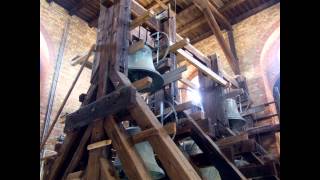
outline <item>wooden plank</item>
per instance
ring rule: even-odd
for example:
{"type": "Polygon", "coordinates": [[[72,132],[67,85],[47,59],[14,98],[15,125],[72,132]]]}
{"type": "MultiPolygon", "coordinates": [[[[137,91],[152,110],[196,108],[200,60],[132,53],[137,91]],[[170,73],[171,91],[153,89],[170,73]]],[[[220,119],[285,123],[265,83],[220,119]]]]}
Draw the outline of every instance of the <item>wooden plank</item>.
{"type": "MultiPolygon", "coordinates": [[[[72,147],[78,142],[76,141],[82,134],[82,133],[78,131],[76,132],[68,133],[67,136],[66,136],[63,144],[59,150],[57,158],[55,160],[52,165],[50,169],[50,172],[47,178],[49,180],[55,180],[60,178],[61,177],[62,177],[61,171],[63,170],[63,165],[67,163],[66,160],[66,158],[72,153],[72,147]]],[[[91,102],[95,99],[94,94],[95,96],[96,85],[91,85],[88,90],[87,95],[85,98],[84,102],[81,104],[81,108],[82,107],[91,102]]]]}
{"type": "Polygon", "coordinates": [[[261,121],[264,120],[269,119],[276,116],[279,116],[279,114],[269,114],[267,115],[259,116],[254,119],[253,122],[261,121]]]}
{"type": "Polygon", "coordinates": [[[267,163],[263,165],[251,165],[243,167],[240,167],[239,169],[245,176],[249,178],[258,177],[266,176],[275,175],[277,174],[272,163],[267,163]]]}
{"type": "Polygon", "coordinates": [[[209,162],[210,160],[215,167],[216,167],[220,174],[222,179],[233,179],[231,180],[241,179],[246,180],[245,176],[237,169],[233,163],[228,160],[228,159],[222,152],[218,147],[205,133],[194,121],[190,116],[186,114],[189,121],[187,121],[191,126],[192,130],[191,131],[191,136],[193,139],[204,153],[207,153],[211,155],[207,157],[209,162]]]}
{"type": "Polygon", "coordinates": [[[130,26],[130,30],[132,30],[137,27],[141,25],[147,21],[148,20],[152,18],[155,14],[154,14],[150,11],[146,11],[143,15],[136,18],[131,22],[130,26]]]}
{"type": "Polygon", "coordinates": [[[146,88],[150,85],[152,84],[152,78],[151,78],[148,76],[144,78],[136,81],[131,84],[139,91],[146,88]]]}
{"type": "Polygon", "coordinates": [[[162,75],[162,76],[164,80],[164,84],[163,84],[164,86],[168,84],[178,80],[182,78],[182,73],[187,70],[187,66],[184,66],[180,67],[174,70],[168,72],[162,75]]]}
{"type": "MultiPolygon", "coordinates": [[[[169,51],[167,52],[171,53],[177,51],[179,49],[180,49],[189,44],[190,40],[188,38],[184,38],[186,39],[183,39],[169,46],[169,51]]],[[[159,56],[159,57],[163,57],[165,53],[164,51],[160,51],[159,56]]]]}
{"type": "Polygon", "coordinates": [[[180,29],[177,29],[177,32],[180,34],[185,34],[194,29],[197,28],[202,25],[206,23],[207,23],[206,19],[202,17],[201,17],[199,18],[198,18],[192,21],[191,22],[184,25],[178,28],[180,29]]]}
{"type": "Polygon", "coordinates": [[[235,59],[231,51],[229,46],[226,43],[222,34],[215,18],[211,11],[212,11],[212,9],[210,5],[209,6],[206,4],[210,4],[207,0],[197,0],[198,4],[200,5],[204,12],[204,15],[208,22],[209,26],[215,35],[219,45],[221,48],[226,57],[227,60],[231,68],[235,74],[239,74],[239,72],[237,72],[237,68],[235,63],[235,59]]]}
{"type": "Polygon", "coordinates": [[[273,133],[280,132],[280,124],[272,124],[274,125],[269,125],[256,127],[248,129],[245,131],[247,132],[249,136],[251,136],[267,133],[273,133]]]}
{"type": "Polygon", "coordinates": [[[195,90],[199,89],[198,88],[194,83],[189,80],[185,78],[181,78],[182,79],[178,80],[192,89],[195,90]]]}
{"type": "Polygon", "coordinates": [[[85,106],[78,110],[73,113],[67,115],[66,118],[64,131],[67,132],[80,128],[87,125],[95,120],[99,118],[103,118],[107,116],[118,112],[125,109],[129,106],[131,106],[135,103],[133,98],[136,92],[136,90],[130,87],[124,87],[105,96],[96,101],[95,102],[85,106]]]}
{"type": "MultiPolygon", "coordinates": [[[[158,156],[170,179],[181,180],[194,180],[201,179],[197,173],[193,168],[185,157],[172,140],[169,135],[165,132],[160,132],[159,136],[152,136],[149,138],[149,142],[153,148],[153,149],[158,156]]],[[[129,110],[131,115],[135,120],[142,130],[153,128],[160,128],[161,126],[160,122],[157,119],[144,101],[141,97],[137,96],[137,105],[133,108],[129,110]]]]}
{"type": "Polygon", "coordinates": [[[197,1],[193,1],[193,2],[202,12],[207,10],[205,9],[207,9],[211,12],[209,13],[213,13],[214,16],[216,16],[219,22],[220,23],[221,23],[224,28],[228,30],[231,30],[232,28],[231,24],[228,21],[210,2],[206,0],[195,0],[197,1]]]}
{"type": "Polygon", "coordinates": [[[146,179],[151,179],[151,178],[147,169],[138,153],[136,151],[132,142],[131,141],[127,141],[128,137],[124,131],[124,130],[119,128],[112,116],[110,116],[105,120],[104,125],[104,127],[105,131],[114,143],[113,144],[113,145],[117,152],[120,160],[122,162],[122,166],[124,170],[126,175],[131,179],[143,180],[146,179]]]}
{"type": "Polygon", "coordinates": [[[236,143],[241,141],[248,140],[249,136],[248,138],[248,133],[241,133],[241,134],[234,136],[227,137],[223,139],[218,139],[220,140],[216,141],[216,144],[218,144],[218,146],[225,146],[236,143]]]}
{"type": "Polygon", "coordinates": [[[205,113],[202,111],[196,111],[198,112],[194,112],[189,114],[191,118],[192,117],[195,121],[200,120],[204,120],[205,118],[205,113]]]}
{"type": "Polygon", "coordinates": [[[80,171],[75,172],[71,173],[69,173],[66,179],[67,180],[80,180],[84,173],[84,172],[80,170],[80,171]]]}
{"type": "Polygon", "coordinates": [[[87,150],[93,150],[94,149],[103,147],[111,144],[113,142],[110,140],[103,140],[101,141],[100,141],[90,144],[87,146],[87,150]]]}
{"type": "Polygon", "coordinates": [[[168,133],[170,135],[174,134],[176,131],[176,123],[167,123],[167,124],[163,126],[163,128],[158,129],[152,128],[145,130],[142,131],[131,137],[132,142],[135,144],[140,142],[145,141],[151,136],[159,135],[160,130],[161,131],[164,131],[168,133]]]}
{"type": "Polygon", "coordinates": [[[68,174],[74,171],[77,165],[78,165],[82,158],[85,150],[85,147],[88,142],[91,135],[92,130],[92,126],[89,126],[86,130],[77,148],[77,149],[73,155],[71,160],[68,166],[65,171],[63,176],[62,179],[63,180],[66,178],[67,178],[68,174]]]}
{"type": "Polygon", "coordinates": [[[226,148],[230,148],[230,146],[233,150],[233,153],[236,155],[246,153],[253,152],[257,151],[256,143],[255,140],[251,139],[247,139],[249,140],[245,140],[233,143],[234,144],[223,145],[218,147],[221,149],[221,150],[226,148]]]}
{"type": "Polygon", "coordinates": [[[213,80],[221,85],[225,86],[227,85],[227,81],[226,81],[221,77],[215,73],[207,67],[201,63],[185,51],[186,50],[179,49],[178,52],[187,59],[187,61],[199,69],[199,70],[207,75],[213,80]]]}
{"type": "MultiPolygon", "coordinates": [[[[145,15],[148,10],[147,10],[142,6],[135,0],[131,0],[131,13],[135,16],[137,17],[145,15]]],[[[149,20],[145,22],[146,25],[151,28],[157,31],[160,31],[159,24],[159,22],[153,17],[154,18],[147,19],[149,20]]]]}
{"type": "Polygon", "coordinates": [[[109,164],[108,160],[104,158],[100,158],[100,163],[101,179],[104,180],[120,180],[120,179],[117,175],[113,167],[109,164]]]}

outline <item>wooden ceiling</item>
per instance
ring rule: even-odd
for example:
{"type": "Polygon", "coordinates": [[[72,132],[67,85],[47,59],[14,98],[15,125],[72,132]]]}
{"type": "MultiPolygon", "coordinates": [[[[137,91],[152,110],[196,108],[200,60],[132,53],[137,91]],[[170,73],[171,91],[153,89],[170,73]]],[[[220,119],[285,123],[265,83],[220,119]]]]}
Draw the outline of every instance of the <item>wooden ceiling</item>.
{"type": "MultiPolygon", "coordinates": [[[[206,20],[202,13],[198,8],[193,2],[192,0],[170,0],[171,7],[174,7],[177,15],[177,33],[184,37],[188,37],[192,44],[196,43],[212,35],[213,33],[208,25],[206,20]]],[[[224,18],[232,25],[237,23],[244,19],[257,13],[275,4],[280,2],[280,0],[209,0],[213,6],[215,6],[224,18]]],[[[90,27],[96,26],[99,15],[99,0],[46,0],[49,2],[53,1],[58,4],[64,8],[68,11],[70,15],[75,15],[87,22],[90,27]]],[[[138,2],[146,9],[151,9],[157,12],[158,9],[160,8],[155,0],[135,0],[138,2]]],[[[225,29],[222,23],[218,22],[221,28],[221,29],[225,29]]],[[[169,2],[169,0],[160,0],[165,3],[169,2]]]]}

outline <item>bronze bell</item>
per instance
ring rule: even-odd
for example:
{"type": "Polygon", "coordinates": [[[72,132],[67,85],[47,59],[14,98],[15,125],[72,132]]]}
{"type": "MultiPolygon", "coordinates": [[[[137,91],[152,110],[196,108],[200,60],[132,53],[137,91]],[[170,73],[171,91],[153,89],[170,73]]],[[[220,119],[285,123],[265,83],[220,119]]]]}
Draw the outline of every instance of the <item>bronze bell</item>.
{"type": "Polygon", "coordinates": [[[246,120],[241,116],[238,110],[237,104],[235,100],[231,98],[227,98],[226,100],[225,98],[225,109],[226,115],[229,121],[230,128],[233,130],[239,130],[246,124],[246,120]]]}
{"type": "MultiPolygon", "coordinates": [[[[162,168],[158,166],[154,156],[154,152],[149,142],[145,141],[133,145],[138,153],[146,166],[149,172],[152,179],[160,179],[166,176],[162,168]]],[[[130,127],[126,129],[126,130],[129,136],[132,136],[140,132],[141,131],[139,127],[130,127]]],[[[117,169],[121,169],[121,163],[118,157],[115,160],[114,164],[117,169]]]]}
{"type": "Polygon", "coordinates": [[[128,76],[131,82],[133,82],[148,76],[152,78],[152,83],[149,87],[142,90],[139,92],[154,92],[162,87],[164,83],[164,81],[161,75],[155,68],[153,63],[152,52],[151,48],[150,48],[146,45],[143,46],[145,47],[141,49],[133,53],[134,54],[129,54],[128,67],[128,76]]]}

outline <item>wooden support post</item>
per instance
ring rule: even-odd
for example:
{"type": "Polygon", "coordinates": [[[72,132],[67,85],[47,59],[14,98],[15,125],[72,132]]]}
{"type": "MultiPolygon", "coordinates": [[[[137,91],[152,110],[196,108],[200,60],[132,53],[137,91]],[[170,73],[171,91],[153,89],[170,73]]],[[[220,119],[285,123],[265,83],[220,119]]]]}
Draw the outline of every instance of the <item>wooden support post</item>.
{"type": "Polygon", "coordinates": [[[210,6],[208,6],[208,0],[197,0],[197,1],[201,8],[204,12],[204,15],[207,20],[209,25],[211,29],[215,35],[220,46],[224,53],[229,64],[231,68],[235,74],[238,74],[237,69],[235,63],[235,59],[229,47],[226,43],[221,32],[219,27],[213,14],[212,15],[212,10],[210,6]]]}
{"type": "MultiPolygon", "coordinates": [[[[209,134],[210,136],[215,137],[216,136],[218,132],[216,132],[216,126],[218,122],[219,121],[225,124],[227,121],[224,109],[224,104],[223,87],[210,79],[203,74],[204,73],[199,73],[199,77],[200,91],[202,97],[205,97],[202,101],[203,108],[207,118],[208,118],[208,122],[209,134]]],[[[219,63],[217,57],[214,55],[209,57],[210,61],[208,62],[207,67],[209,69],[213,72],[218,73],[216,74],[221,76],[219,63]]]]}
{"type": "Polygon", "coordinates": [[[76,171],[78,172],[70,173],[69,173],[66,179],[67,180],[81,180],[82,175],[83,177],[84,172],[82,171],[76,171]]]}
{"type": "Polygon", "coordinates": [[[100,168],[101,174],[101,179],[104,180],[120,180],[120,179],[117,175],[113,167],[112,168],[108,161],[108,160],[104,158],[100,158],[100,164],[101,170],[100,168]]]}

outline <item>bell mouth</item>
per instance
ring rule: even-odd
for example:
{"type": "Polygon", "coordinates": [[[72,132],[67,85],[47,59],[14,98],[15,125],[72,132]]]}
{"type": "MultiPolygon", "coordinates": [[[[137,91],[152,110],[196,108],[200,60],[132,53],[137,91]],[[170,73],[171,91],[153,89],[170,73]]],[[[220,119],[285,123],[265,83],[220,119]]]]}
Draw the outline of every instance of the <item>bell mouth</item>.
{"type": "Polygon", "coordinates": [[[229,119],[229,122],[231,129],[239,129],[245,125],[246,123],[245,119],[229,119]]]}
{"type": "Polygon", "coordinates": [[[150,76],[148,77],[152,78],[152,84],[148,87],[144,89],[140,90],[141,93],[150,92],[152,93],[158,90],[163,86],[164,82],[164,81],[160,73],[156,72],[146,69],[129,69],[128,72],[128,77],[132,83],[133,82],[139,80],[147,76],[150,76]]]}

